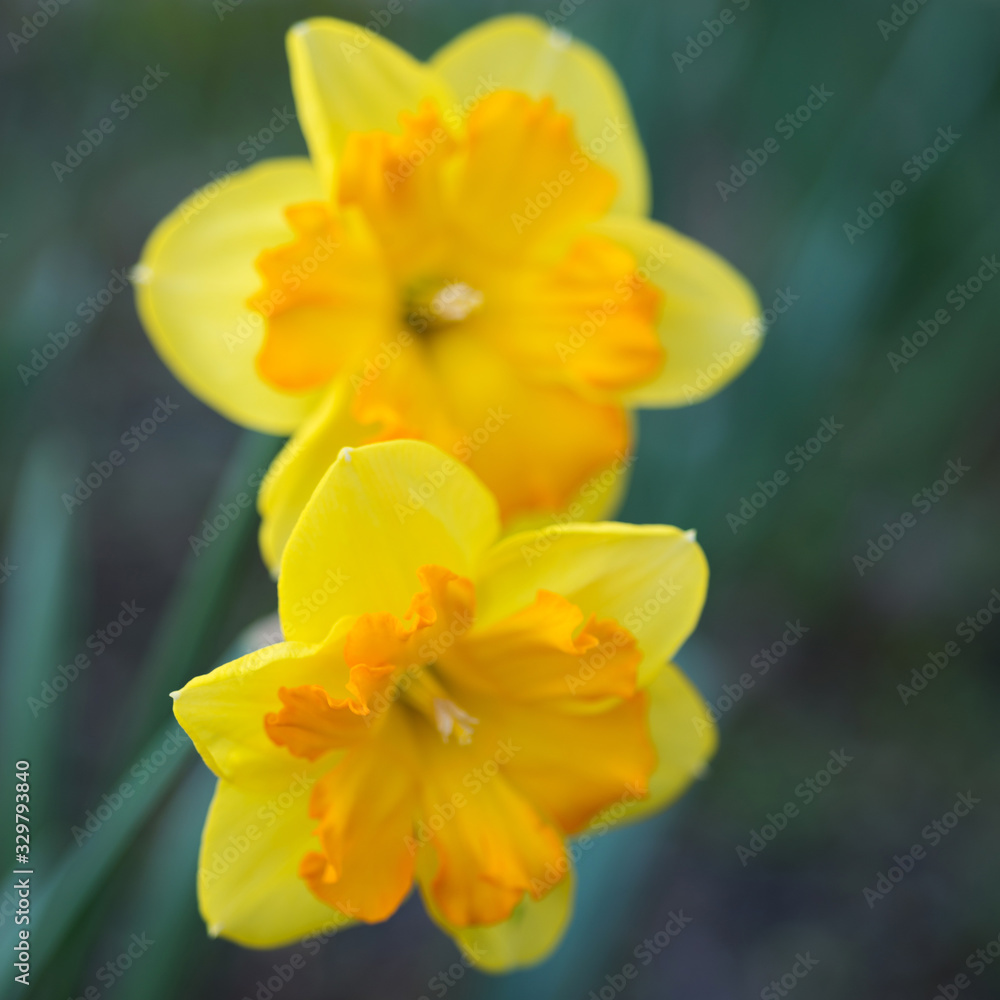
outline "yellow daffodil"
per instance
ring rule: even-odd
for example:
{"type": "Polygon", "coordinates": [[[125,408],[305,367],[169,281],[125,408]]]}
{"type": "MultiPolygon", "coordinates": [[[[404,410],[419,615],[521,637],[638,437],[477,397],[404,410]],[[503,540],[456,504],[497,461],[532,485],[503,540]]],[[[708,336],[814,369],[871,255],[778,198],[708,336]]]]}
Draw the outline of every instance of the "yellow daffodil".
{"type": "Polygon", "coordinates": [[[715,746],[715,732],[702,699],[669,659],[695,627],[708,585],[705,558],[690,534],[671,527],[597,523],[500,536],[498,505],[491,493],[464,465],[425,442],[399,440],[343,450],[307,504],[282,555],[278,609],[284,640],[200,676],[174,694],[175,715],[219,780],[203,834],[198,883],[201,910],[211,932],[252,947],[275,947],[350,922],[388,919],[416,884],[431,916],[485,969],[499,970],[537,961],[555,946],[571,908],[572,866],[566,838],[640,816],[667,805],[702,771],[715,746]]]}
{"type": "Polygon", "coordinates": [[[594,50],[528,16],[492,19],[460,36],[424,64],[373,32],[331,18],[309,20],[292,27],[287,40],[295,104],[311,158],[271,160],[216,178],[164,220],[151,236],[135,271],[140,316],[163,359],[190,389],[226,416],[247,427],[294,436],[261,495],[263,556],[273,569],[299,514],[341,447],[407,436],[431,441],[468,464],[496,494],[505,524],[538,524],[539,514],[572,511],[574,518],[601,516],[583,488],[593,477],[622,466],[631,446],[630,408],[694,403],[722,387],[750,361],[760,343],[759,303],[743,277],[707,248],[648,218],[650,187],[645,155],[625,94],[611,67],[594,50]]]}

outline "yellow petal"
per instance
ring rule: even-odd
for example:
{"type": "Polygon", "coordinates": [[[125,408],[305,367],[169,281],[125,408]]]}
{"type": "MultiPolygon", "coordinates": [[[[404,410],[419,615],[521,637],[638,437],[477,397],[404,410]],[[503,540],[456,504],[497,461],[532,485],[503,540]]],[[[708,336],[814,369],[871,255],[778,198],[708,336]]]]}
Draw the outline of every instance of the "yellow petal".
{"type": "Polygon", "coordinates": [[[301,425],[272,463],[260,486],[258,505],[261,521],[259,541],[263,558],[272,573],[276,575],[284,547],[303,509],[320,481],[342,448],[357,445],[362,439],[363,429],[351,418],[350,405],[353,394],[347,381],[339,381],[329,390],[323,400],[301,425]]]}
{"type": "Polygon", "coordinates": [[[348,698],[333,699],[324,688],[314,683],[292,687],[280,686],[277,693],[283,707],[278,711],[267,713],[264,718],[265,728],[269,738],[278,746],[287,748],[294,756],[314,761],[334,750],[352,747],[368,735],[368,726],[364,717],[354,710],[354,702],[348,698]]]}
{"type": "Polygon", "coordinates": [[[199,907],[210,933],[254,948],[277,948],[316,933],[329,933],[349,925],[354,921],[314,897],[297,871],[302,858],[317,845],[313,832],[317,822],[309,816],[310,789],[314,781],[292,762],[282,777],[276,779],[266,793],[246,791],[223,779],[218,783],[202,836],[198,874],[199,907]]]}
{"type": "Polygon", "coordinates": [[[287,49],[297,112],[314,163],[322,179],[324,195],[332,195],[336,167],[348,133],[376,130],[398,132],[400,111],[416,112],[422,99],[433,98],[444,109],[453,104],[450,89],[436,72],[392,43],[359,25],[332,18],[313,18],[294,25],[287,34],[287,49]]]}
{"type": "Polygon", "coordinates": [[[267,318],[265,338],[257,362],[257,370],[266,381],[284,392],[301,393],[325,386],[337,375],[350,373],[376,345],[380,336],[390,336],[395,318],[394,289],[382,265],[381,252],[360,213],[355,210],[336,212],[324,201],[289,206],[285,215],[296,236],[292,242],[268,249],[259,255],[256,264],[263,286],[250,302],[267,318]]]}
{"type": "Polygon", "coordinates": [[[254,366],[264,333],[263,317],[248,307],[247,300],[259,290],[261,279],[253,264],[261,251],[290,240],[293,234],[284,216],[285,207],[320,196],[318,177],[307,159],[274,159],[211,184],[186,200],[157,226],[147,242],[133,275],[139,315],[159,355],[180,381],[198,397],[236,423],[273,434],[292,431],[318,400],[314,393],[292,394],[278,391],[263,381],[254,366]]]}
{"type": "Polygon", "coordinates": [[[494,925],[478,927],[457,927],[446,920],[428,896],[424,895],[424,905],[432,919],[453,939],[470,962],[483,970],[495,973],[508,972],[538,963],[551,954],[562,938],[569,924],[572,911],[575,884],[572,869],[536,900],[527,894],[507,920],[494,925]]]}
{"type": "Polygon", "coordinates": [[[403,287],[441,272],[442,259],[456,245],[456,226],[469,208],[452,194],[459,144],[444,122],[444,109],[429,101],[422,104],[416,116],[403,111],[396,132],[377,131],[353,132],[346,141],[338,170],[337,195],[340,205],[362,211],[378,240],[387,265],[403,287]]]}
{"type": "MultiPolygon", "coordinates": [[[[590,477],[573,495],[562,512],[555,514],[537,512],[514,517],[505,522],[505,533],[511,535],[525,531],[558,531],[560,525],[575,521],[608,521],[620,510],[632,476],[631,470],[635,462],[635,452],[623,450],[618,453],[610,465],[590,477]]],[[[636,424],[635,415],[630,413],[628,427],[633,449],[635,448],[636,424]]]]}
{"type": "Polygon", "coordinates": [[[622,701],[611,701],[609,709],[597,710],[585,704],[586,690],[580,692],[578,705],[564,685],[564,700],[515,704],[506,699],[489,699],[454,688],[457,701],[480,720],[473,740],[479,747],[505,746],[512,750],[503,772],[510,784],[542,814],[549,816],[563,834],[577,834],[598,814],[619,802],[634,802],[643,796],[658,761],[647,725],[648,699],[644,692],[622,701]]]}
{"type": "MultiPolygon", "coordinates": [[[[561,514],[538,513],[512,518],[506,524],[506,534],[535,530],[558,531],[560,525],[571,522],[590,522],[607,520],[613,517],[620,508],[627,491],[635,458],[634,453],[622,450],[607,467],[592,476],[576,491],[561,514]]],[[[629,426],[633,447],[636,439],[635,418],[630,414],[629,426]]]]}
{"type": "Polygon", "coordinates": [[[422,782],[419,821],[414,828],[417,842],[429,844],[436,856],[437,865],[423,864],[417,868],[422,896],[452,925],[465,927],[498,923],[509,918],[526,894],[539,899],[569,870],[562,836],[508,780],[505,773],[488,770],[487,765],[497,754],[507,754],[506,746],[476,739],[464,746],[447,745],[427,726],[418,732],[422,782]],[[449,818],[442,822],[442,810],[451,807],[449,818]]]}
{"type": "Polygon", "coordinates": [[[518,520],[518,527],[551,525],[553,512],[560,512],[563,520],[590,520],[609,515],[617,506],[624,491],[631,460],[628,449],[635,423],[623,407],[590,401],[562,385],[539,383],[521,378],[513,365],[494,350],[457,334],[427,353],[411,342],[385,371],[376,371],[355,397],[346,381],[335,386],[277,457],[263,483],[258,502],[262,520],[260,540],[265,561],[275,574],[284,545],[313,490],[343,447],[354,446],[374,437],[423,437],[459,457],[491,488],[505,517],[518,520]]]}
{"type": "MultiPolygon", "coordinates": [[[[599,521],[611,519],[620,509],[627,493],[631,477],[631,469],[635,459],[634,451],[637,445],[636,421],[634,417],[629,421],[632,452],[620,451],[609,465],[585,482],[568,508],[567,513],[575,521],[599,521]]],[[[539,525],[525,526],[525,529],[539,525]]]]}
{"type": "MultiPolygon", "coordinates": [[[[192,679],[179,691],[174,693],[174,713],[208,766],[219,776],[249,788],[265,786],[293,766],[291,755],[268,738],[265,728],[265,716],[282,708],[278,688],[317,684],[340,697],[345,695],[348,673],[340,652],[349,622],[345,622],[321,646],[311,646],[294,642],[278,643],[256,651],[192,679]]],[[[332,755],[313,765],[297,760],[293,765],[311,772],[316,767],[329,768],[332,755]]]]}
{"type": "Polygon", "coordinates": [[[613,240],[587,235],[577,240],[555,267],[540,269],[522,268],[502,277],[505,283],[492,307],[474,325],[475,332],[491,343],[523,371],[574,385],[580,390],[619,395],[652,379],[663,367],[664,351],[656,330],[662,296],[650,283],[639,284],[635,279],[637,263],[634,256],[613,240]]]}
{"type": "Polygon", "coordinates": [[[683,793],[690,783],[704,774],[708,761],[716,751],[718,739],[717,729],[708,714],[708,709],[700,694],[677,666],[670,662],[651,681],[646,689],[650,699],[649,726],[658,759],[657,766],[649,780],[647,798],[626,804],[628,819],[641,819],[667,806],[683,793]]]}
{"type": "Polygon", "coordinates": [[[415,851],[409,847],[419,783],[408,718],[392,713],[377,736],[348,753],[344,760],[318,782],[311,803],[312,815],[320,821],[316,829],[317,839],[311,852],[303,858],[299,871],[314,894],[342,912],[354,915],[366,922],[385,921],[400,905],[412,887],[415,851]]]}
{"type": "Polygon", "coordinates": [[[285,548],[279,580],[279,608],[286,639],[318,643],[341,616],[383,611],[403,618],[418,587],[418,570],[426,564],[440,565],[464,577],[472,577],[472,568],[500,530],[496,502],[483,484],[461,463],[422,441],[398,440],[343,451],[312,495],[285,548]]]}
{"type": "Polygon", "coordinates": [[[552,96],[559,110],[573,115],[577,135],[584,150],[618,177],[619,185],[614,211],[641,216],[649,212],[650,192],[648,165],[628,100],[615,72],[599,52],[532,17],[515,15],[488,20],[457,37],[432,57],[431,64],[450,85],[460,105],[470,108],[491,90],[506,88],[522,91],[536,98],[552,96]]]}
{"type": "Polygon", "coordinates": [[[531,603],[539,588],[560,594],[586,613],[617,620],[636,637],[644,656],[640,669],[640,683],[644,683],[678,649],[695,627],[703,606],[709,573],[703,552],[691,533],[672,527],[603,523],[593,525],[577,524],[509,536],[491,551],[481,565],[477,582],[480,627],[484,627],[531,603]]]}
{"type": "Polygon", "coordinates": [[[646,385],[630,391],[625,399],[635,406],[678,406],[700,401],[722,389],[748,365],[760,348],[763,332],[757,295],[746,279],[721,257],[703,245],[655,221],[616,216],[600,221],[593,230],[622,244],[634,254],[638,263],[636,274],[640,280],[649,280],[665,294],[659,325],[660,338],[667,357],[659,375],[646,385]]]}
{"type": "Polygon", "coordinates": [[[441,653],[435,666],[438,674],[452,683],[509,702],[522,704],[548,699],[585,699],[630,698],[636,691],[637,669],[642,656],[633,637],[614,620],[587,619],[581,610],[561,596],[542,590],[531,604],[507,617],[462,636],[451,649],[441,653]],[[589,660],[600,659],[601,669],[583,678],[575,677],[589,660]]]}
{"type": "Polygon", "coordinates": [[[459,246],[469,248],[469,259],[515,260],[521,266],[530,261],[553,263],[585,224],[603,218],[613,205],[619,181],[611,171],[589,160],[582,151],[573,116],[555,108],[551,97],[537,101],[518,91],[502,90],[485,99],[469,114],[461,166],[455,173],[454,202],[459,208],[454,224],[459,246]]]}
{"type": "MultiPolygon", "coordinates": [[[[631,426],[626,410],[617,403],[589,399],[562,384],[527,379],[517,366],[479,338],[463,336],[461,330],[439,336],[425,355],[404,356],[394,367],[391,378],[401,378],[410,370],[417,369],[408,384],[413,394],[412,410],[404,415],[403,425],[416,428],[433,427],[433,419],[444,408],[461,435],[445,443],[483,479],[496,495],[505,519],[535,510],[563,511],[587,481],[602,471],[617,456],[628,451],[631,426]]],[[[373,395],[382,394],[387,407],[393,404],[391,380],[384,378],[371,387],[373,395]]]]}

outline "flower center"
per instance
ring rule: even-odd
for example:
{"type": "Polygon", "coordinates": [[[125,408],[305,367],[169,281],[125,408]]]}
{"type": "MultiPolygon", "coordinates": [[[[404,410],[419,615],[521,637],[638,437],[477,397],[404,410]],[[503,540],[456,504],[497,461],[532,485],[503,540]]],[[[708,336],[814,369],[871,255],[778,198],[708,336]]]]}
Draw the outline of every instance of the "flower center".
{"type": "Polygon", "coordinates": [[[434,675],[431,666],[426,666],[414,672],[407,672],[402,680],[397,682],[402,701],[422,714],[431,721],[446,743],[453,734],[460,745],[468,745],[471,741],[475,725],[480,721],[466,712],[448,697],[448,693],[434,675]]]}
{"type": "Polygon", "coordinates": [[[404,322],[416,333],[423,334],[465,320],[483,304],[483,293],[462,281],[446,281],[431,278],[416,281],[407,288],[403,297],[404,322]]]}

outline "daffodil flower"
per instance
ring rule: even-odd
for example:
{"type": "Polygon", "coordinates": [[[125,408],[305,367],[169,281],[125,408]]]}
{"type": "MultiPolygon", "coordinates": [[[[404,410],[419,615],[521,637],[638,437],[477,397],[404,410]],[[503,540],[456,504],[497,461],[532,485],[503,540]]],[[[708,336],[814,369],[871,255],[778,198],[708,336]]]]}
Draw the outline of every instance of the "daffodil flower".
{"type": "Polygon", "coordinates": [[[430,916],[485,969],[501,970],[539,960],[554,947],[570,913],[573,875],[566,839],[662,808],[701,773],[715,746],[715,732],[702,699],[669,659],[697,624],[707,584],[706,560],[691,534],[671,527],[597,523],[509,534],[501,540],[497,501],[468,468],[426,442],[399,440],[344,450],[311,497],[284,551],[277,589],[283,640],[195,678],[173,696],[176,716],[219,781],[204,829],[198,875],[199,906],[211,933],[254,947],[275,947],[355,921],[378,922],[392,916],[416,883],[430,916]]]}
{"type": "Polygon", "coordinates": [[[596,51],[530,17],[512,16],[486,22],[455,39],[426,64],[358,26],[325,17],[296,24],[287,39],[295,104],[311,158],[270,160],[212,181],[161,222],[150,238],[135,273],[140,315],[162,358],[192,391],[233,421],[262,431],[294,435],[261,494],[263,556],[272,569],[305,503],[342,446],[403,437],[424,438],[467,463],[497,495],[505,524],[538,524],[541,515],[570,510],[576,520],[602,515],[615,492],[584,489],[593,478],[628,465],[634,406],[678,406],[705,398],[734,377],[757,352],[761,331],[757,298],[745,280],[711,250],[646,217],[651,202],[647,162],[627,99],[614,72],[596,51]]]}

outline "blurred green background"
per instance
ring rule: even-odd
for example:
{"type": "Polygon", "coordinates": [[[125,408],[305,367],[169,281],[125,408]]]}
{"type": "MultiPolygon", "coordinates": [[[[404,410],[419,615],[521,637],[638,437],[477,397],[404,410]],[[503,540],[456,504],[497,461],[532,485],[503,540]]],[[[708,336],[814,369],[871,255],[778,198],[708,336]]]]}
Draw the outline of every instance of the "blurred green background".
{"type": "MultiPolygon", "coordinates": [[[[33,987],[13,984],[9,883],[0,902],[1,997],[229,998],[614,997],[697,999],[934,997],[964,972],[963,997],[1000,995],[1000,876],[996,851],[1000,813],[1000,624],[986,608],[1000,582],[999,282],[969,281],[1000,248],[1000,8],[985,0],[870,2],[568,0],[511,5],[483,0],[407,0],[384,34],[422,57],[480,18],[516,9],[545,16],[604,51],[626,83],[653,167],[656,216],[721,251],[753,279],[765,305],[782,304],[759,359],[735,385],[704,406],[642,415],[638,464],[622,519],[696,527],[714,572],[706,615],[680,660],[721,714],[722,746],[709,774],[665,818],[605,836],[582,860],[578,909],[564,946],[540,968],[498,980],[469,971],[413,899],[386,925],[351,930],[317,946],[260,954],[207,938],[194,904],[196,843],[213,782],[192,754],[161,752],[172,726],[166,691],[221,661],[246,625],[274,609],[274,591],[256,555],[252,511],[195,560],[187,540],[271,456],[279,442],[238,431],[183,390],[152,353],[121,280],[156,221],[245,150],[276,108],[292,107],[282,34],[297,18],[325,13],[363,22],[385,4],[286,0],[47,0],[48,23],[27,39],[21,21],[45,9],[35,0],[0,6],[0,422],[0,628],[0,741],[5,802],[13,801],[13,760],[29,759],[32,773],[33,987]],[[85,502],[68,511],[61,497],[164,399],[178,406],[85,502]],[[150,67],[168,75],[69,173],[52,167],[150,67]],[[897,688],[950,641],[961,652],[915,695],[897,688]],[[927,851],[883,898],[863,895],[917,843],[927,851]],[[648,964],[635,956],[678,910],[691,921],[648,964]],[[136,790],[91,837],[84,822],[126,779],[136,790]],[[906,190],[863,231],[858,214],[897,180],[906,190]],[[739,188],[719,189],[769,138],[771,152],[739,188]],[[934,831],[963,792],[979,800],[968,816],[934,831]],[[120,976],[112,970],[135,936],[151,942],[120,976]],[[276,991],[275,969],[299,951],[306,964],[276,991]],[[835,751],[853,759],[836,776],[817,776],[835,751]],[[810,114],[796,112],[816,90],[829,96],[810,114]],[[763,828],[791,802],[784,829],[763,828]],[[858,564],[881,535],[884,556],[858,564]],[[91,664],[70,679],[78,653],[91,664]]],[[[301,154],[305,142],[290,126],[259,155],[301,154]]],[[[4,868],[11,857],[12,815],[0,825],[4,868]]]]}

